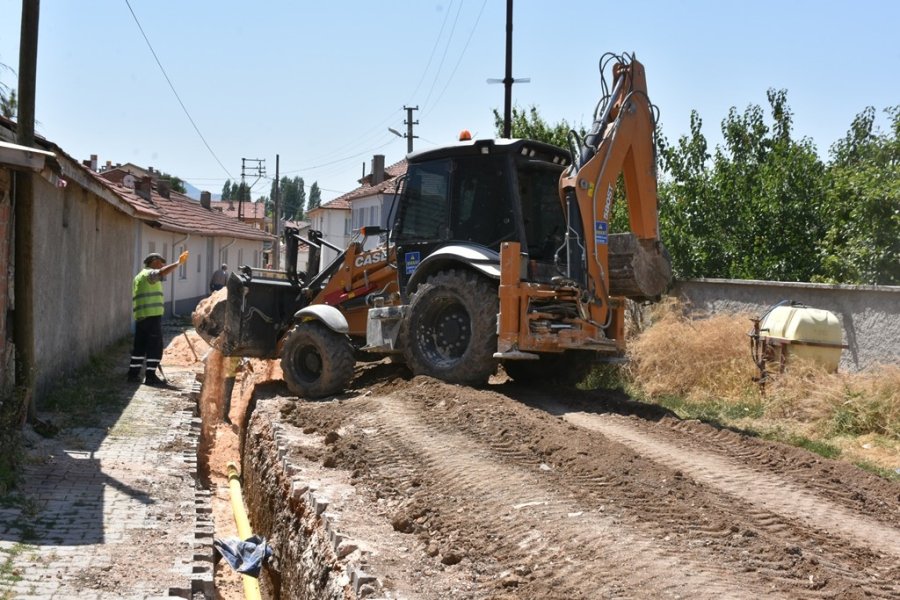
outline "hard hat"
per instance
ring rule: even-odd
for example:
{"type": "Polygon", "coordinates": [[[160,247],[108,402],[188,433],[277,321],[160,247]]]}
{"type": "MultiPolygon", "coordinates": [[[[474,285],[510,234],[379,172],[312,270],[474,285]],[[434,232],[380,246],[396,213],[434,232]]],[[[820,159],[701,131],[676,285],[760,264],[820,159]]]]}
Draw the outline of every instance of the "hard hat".
{"type": "Polygon", "coordinates": [[[224,262],[221,266],[222,269],[227,270],[227,264],[224,264],[224,262]]]}
{"type": "Polygon", "coordinates": [[[468,129],[464,129],[460,132],[459,137],[459,141],[468,141],[472,139],[472,136],[468,129]]]}
{"type": "Polygon", "coordinates": [[[161,255],[157,253],[149,253],[144,260],[144,265],[149,266],[152,261],[158,259],[165,262],[165,258],[161,255]]]}

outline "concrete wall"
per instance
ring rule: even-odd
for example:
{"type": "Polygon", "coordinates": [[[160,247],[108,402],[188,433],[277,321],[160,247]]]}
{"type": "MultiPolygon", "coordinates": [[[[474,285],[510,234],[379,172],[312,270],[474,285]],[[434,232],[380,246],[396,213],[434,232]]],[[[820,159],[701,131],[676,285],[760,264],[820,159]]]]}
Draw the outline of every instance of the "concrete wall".
{"type": "Polygon", "coordinates": [[[793,300],[815,308],[828,310],[836,314],[842,324],[844,341],[849,347],[842,352],[841,370],[858,371],[880,364],[900,362],[900,286],[860,286],[709,279],[678,281],[671,293],[688,302],[693,310],[712,313],[727,312],[744,312],[760,316],[772,305],[784,300],[793,300]]]}
{"type": "Polygon", "coordinates": [[[88,357],[129,333],[131,320],[131,284],[133,277],[132,250],[134,242],[132,219],[86,189],[73,182],[61,189],[37,175],[34,179],[35,195],[34,255],[35,347],[37,372],[35,393],[38,400],[64,374],[82,365],[88,357]]]}

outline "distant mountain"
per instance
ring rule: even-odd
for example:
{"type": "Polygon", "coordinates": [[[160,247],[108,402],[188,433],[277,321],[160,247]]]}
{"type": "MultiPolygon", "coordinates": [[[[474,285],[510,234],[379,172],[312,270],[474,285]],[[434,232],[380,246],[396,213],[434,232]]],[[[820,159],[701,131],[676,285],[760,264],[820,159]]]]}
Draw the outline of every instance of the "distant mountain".
{"type": "MultiPolygon", "coordinates": [[[[188,181],[183,181],[184,187],[186,191],[186,195],[191,198],[199,201],[201,193],[201,190],[192,185],[188,181]]],[[[216,201],[221,199],[221,194],[212,194],[211,200],[216,201]]]]}

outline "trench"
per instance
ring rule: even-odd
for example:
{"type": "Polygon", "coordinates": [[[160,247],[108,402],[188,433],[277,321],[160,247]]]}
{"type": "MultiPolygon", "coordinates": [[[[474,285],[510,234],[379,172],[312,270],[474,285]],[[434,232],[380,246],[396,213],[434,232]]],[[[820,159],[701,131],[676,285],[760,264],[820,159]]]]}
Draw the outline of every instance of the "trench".
{"type": "MultiPolygon", "coordinates": [[[[199,403],[201,423],[198,453],[198,474],[202,485],[209,490],[215,538],[238,537],[228,488],[227,463],[233,462],[240,466],[242,488],[246,510],[254,534],[265,537],[275,551],[275,558],[268,562],[259,577],[261,597],[268,600],[370,597],[370,589],[361,586],[370,580],[357,574],[355,582],[346,577],[347,569],[338,563],[336,539],[322,510],[322,503],[311,494],[297,494],[297,485],[283,469],[284,448],[276,438],[277,414],[255,415],[256,398],[270,390],[283,394],[285,390],[276,361],[251,361],[239,370],[231,396],[230,424],[222,422],[227,359],[214,349],[206,358],[199,403]],[[252,428],[251,441],[246,443],[248,428],[252,428]],[[285,494],[293,487],[294,495],[285,494]]],[[[215,562],[214,577],[217,600],[242,600],[244,596],[241,578],[223,559],[215,562]]]]}

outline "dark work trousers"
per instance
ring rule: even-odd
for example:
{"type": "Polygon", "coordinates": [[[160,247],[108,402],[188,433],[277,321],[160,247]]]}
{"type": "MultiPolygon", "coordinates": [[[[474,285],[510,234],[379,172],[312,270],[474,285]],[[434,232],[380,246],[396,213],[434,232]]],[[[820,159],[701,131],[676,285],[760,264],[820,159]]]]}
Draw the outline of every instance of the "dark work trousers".
{"type": "Polygon", "coordinates": [[[140,376],[140,370],[146,358],[146,373],[155,373],[161,359],[163,350],[163,342],[161,322],[162,316],[155,316],[136,321],[134,340],[129,371],[129,376],[140,376]]]}

